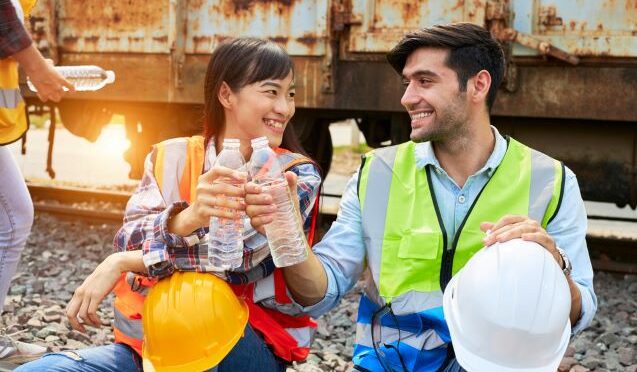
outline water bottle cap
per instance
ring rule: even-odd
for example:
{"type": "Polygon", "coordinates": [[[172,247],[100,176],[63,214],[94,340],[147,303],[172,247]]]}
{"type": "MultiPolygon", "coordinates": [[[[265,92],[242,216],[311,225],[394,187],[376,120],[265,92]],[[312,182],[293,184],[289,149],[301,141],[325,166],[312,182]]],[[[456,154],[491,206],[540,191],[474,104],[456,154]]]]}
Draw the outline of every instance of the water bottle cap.
{"type": "Polygon", "coordinates": [[[223,148],[238,148],[240,145],[240,140],[238,139],[229,138],[225,138],[223,142],[223,148]]]}
{"type": "Polygon", "coordinates": [[[106,70],[108,71],[105,71],[106,77],[105,83],[108,84],[113,83],[115,80],[115,75],[114,71],[110,70],[106,70]]]}
{"type": "Polygon", "coordinates": [[[251,140],[251,146],[254,148],[258,147],[262,147],[264,145],[269,145],[269,141],[268,141],[267,137],[263,136],[251,140]]]}

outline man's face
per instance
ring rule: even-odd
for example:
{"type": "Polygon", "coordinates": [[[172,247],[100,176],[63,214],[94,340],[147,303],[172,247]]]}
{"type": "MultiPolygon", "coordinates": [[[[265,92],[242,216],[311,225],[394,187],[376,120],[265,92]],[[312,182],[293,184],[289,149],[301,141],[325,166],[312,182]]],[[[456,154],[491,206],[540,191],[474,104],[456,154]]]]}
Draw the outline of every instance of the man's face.
{"type": "Polygon", "coordinates": [[[405,90],[401,102],[408,112],[411,118],[411,140],[415,142],[436,141],[446,141],[454,138],[465,130],[468,116],[468,104],[465,93],[460,91],[456,72],[445,65],[448,50],[436,48],[420,48],[410,54],[403,69],[402,73],[405,90]]]}

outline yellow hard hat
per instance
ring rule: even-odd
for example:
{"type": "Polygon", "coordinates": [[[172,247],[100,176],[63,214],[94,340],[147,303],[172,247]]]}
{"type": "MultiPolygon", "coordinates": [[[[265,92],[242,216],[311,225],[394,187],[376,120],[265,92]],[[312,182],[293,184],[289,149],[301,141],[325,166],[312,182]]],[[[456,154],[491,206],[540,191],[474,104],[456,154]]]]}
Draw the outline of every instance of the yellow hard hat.
{"type": "Polygon", "coordinates": [[[248,318],[248,309],[246,304],[238,299],[227,283],[221,279],[209,273],[176,272],[169,277],[161,280],[151,288],[144,302],[143,319],[144,336],[143,355],[145,371],[201,371],[214,367],[228,354],[243,334],[248,318]]]}

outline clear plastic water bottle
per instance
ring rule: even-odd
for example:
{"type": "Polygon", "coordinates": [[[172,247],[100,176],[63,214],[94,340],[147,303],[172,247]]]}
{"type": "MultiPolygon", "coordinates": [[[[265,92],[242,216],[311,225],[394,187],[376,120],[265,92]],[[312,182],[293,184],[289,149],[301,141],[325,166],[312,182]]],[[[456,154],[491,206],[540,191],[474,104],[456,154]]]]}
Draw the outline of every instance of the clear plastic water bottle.
{"type": "MultiPolygon", "coordinates": [[[[210,220],[208,246],[208,255],[210,266],[216,271],[231,270],[241,266],[243,262],[243,243],[244,219],[241,215],[234,219],[221,218],[213,216],[210,220]]],[[[243,156],[240,151],[240,141],[237,139],[225,139],[223,143],[223,149],[217,156],[213,166],[221,166],[235,170],[246,171],[246,163],[243,156]]],[[[243,184],[238,184],[235,179],[225,178],[218,178],[214,183],[221,183],[243,187],[243,184]]]]}
{"type": "Polygon", "coordinates": [[[274,264],[278,267],[290,266],[308,259],[307,243],[301,222],[295,209],[292,197],[289,190],[286,179],[276,154],[270,147],[266,136],[251,140],[253,151],[249,167],[250,174],[253,182],[261,186],[265,192],[271,195],[277,207],[273,222],[264,226],[274,264]]]}
{"type": "MultiPolygon", "coordinates": [[[[74,85],[76,91],[95,91],[101,89],[107,84],[113,83],[115,80],[115,73],[109,70],[105,70],[100,67],[91,65],[81,65],[79,66],[56,66],[53,68],[57,71],[71,83],[74,85]]],[[[28,78],[27,80],[27,85],[33,92],[37,91],[35,87],[28,78]]]]}

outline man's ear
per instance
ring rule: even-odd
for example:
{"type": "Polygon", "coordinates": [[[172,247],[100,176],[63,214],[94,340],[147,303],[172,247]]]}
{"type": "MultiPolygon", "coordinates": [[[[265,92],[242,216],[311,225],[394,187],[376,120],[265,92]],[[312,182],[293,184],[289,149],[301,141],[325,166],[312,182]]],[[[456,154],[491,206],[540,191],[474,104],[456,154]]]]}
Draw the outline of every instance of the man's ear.
{"type": "Polygon", "coordinates": [[[234,94],[232,90],[226,82],[223,82],[219,90],[218,94],[218,98],[220,102],[223,106],[225,108],[230,108],[233,106],[234,102],[234,94]]]}
{"type": "Polygon", "coordinates": [[[471,86],[470,93],[470,97],[473,102],[486,102],[491,84],[491,77],[488,71],[484,70],[481,70],[473,77],[466,83],[471,86]]]}

